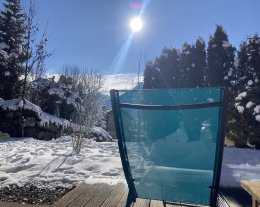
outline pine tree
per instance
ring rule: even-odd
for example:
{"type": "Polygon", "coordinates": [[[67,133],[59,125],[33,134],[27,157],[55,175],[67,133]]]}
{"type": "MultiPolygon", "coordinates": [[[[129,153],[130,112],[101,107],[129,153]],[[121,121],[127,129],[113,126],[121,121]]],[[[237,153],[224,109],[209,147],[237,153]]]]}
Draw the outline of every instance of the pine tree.
{"type": "Polygon", "coordinates": [[[171,56],[172,68],[171,77],[170,75],[171,81],[170,88],[178,88],[182,87],[181,74],[181,69],[182,63],[181,65],[182,60],[181,58],[181,54],[179,50],[175,48],[173,48],[171,52],[171,56]]]}
{"type": "Polygon", "coordinates": [[[194,87],[200,87],[205,85],[204,76],[205,76],[206,66],[206,58],[205,41],[200,37],[199,37],[196,42],[193,54],[194,62],[193,60],[194,66],[193,68],[192,66],[191,76],[193,77],[194,87]]]}
{"type": "Polygon", "coordinates": [[[158,59],[157,59],[153,62],[148,62],[144,71],[144,84],[143,88],[145,89],[162,88],[166,88],[165,79],[164,81],[163,76],[161,72],[159,67],[158,66],[158,59]]]}
{"type": "Polygon", "coordinates": [[[171,49],[167,48],[164,48],[160,57],[158,60],[158,67],[160,70],[160,72],[162,79],[164,87],[165,88],[171,88],[172,83],[173,69],[173,62],[172,53],[171,49]]]}
{"type": "Polygon", "coordinates": [[[229,78],[227,77],[231,76],[233,68],[234,62],[234,56],[235,48],[229,43],[228,36],[221,25],[217,25],[216,30],[213,36],[214,37],[210,36],[208,46],[207,52],[208,56],[207,58],[208,62],[208,68],[207,73],[209,80],[210,85],[213,86],[224,86],[229,83],[229,78]]]}
{"type": "Polygon", "coordinates": [[[256,35],[248,38],[247,41],[242,43],[240,47],[240,51],[238,52],[239,62],[236,73],[238,81],[235,85],[234,90],[236,93],[235,101],[234,101],[232,119],[229,120],[229,137],[235,141],[236,145],[241,146],[251,145],[260,150],[260,81],[259,83],[260,75],[260,37],[256,35]]]}
{"type": "Polygon", "coordinates": [[[20,0],[6,0],[6,3],[4,3],[4,11],[1,12],[0,19],[0,72],[0,97],[5,99],[9,99],[16,98],[20,92],[21,88],[21,84],[19,78],[24,72],[23,64],[27,59],[24,48],[25,42],[24,38],[25,30],[24,24],[25,16],[21,11],[21,4],[20,0]]]}
{"type": "Polygon", "coordinates": [[[193,80],[191,72],[192,68],[193,67],[195,66],[193,62],[193,51],[194,51],[192,46],[186,42],[183,45],[181,53],[181,60],[180,77],[180,83],[181,87],[185,88],[190,87],[194,86],[193,85],[192,78],[193,80]]]}

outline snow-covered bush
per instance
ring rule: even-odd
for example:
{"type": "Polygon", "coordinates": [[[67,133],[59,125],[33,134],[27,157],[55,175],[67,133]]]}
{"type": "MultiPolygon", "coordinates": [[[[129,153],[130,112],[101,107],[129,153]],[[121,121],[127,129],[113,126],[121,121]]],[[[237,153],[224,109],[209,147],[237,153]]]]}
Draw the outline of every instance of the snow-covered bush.
{"type": "Polygon", "coordinates": [[[79,104],[79,95],[72,86],[73,79],[64,76],[60,76],[59,80],[55,83],[54,78],[48,79],[44,79],[42,78],[34,81],[29,84],[29,91],[28,98],[34,103],[39,106],[46,112],[64,119],[72,120],[78,104],[79,104]]]}

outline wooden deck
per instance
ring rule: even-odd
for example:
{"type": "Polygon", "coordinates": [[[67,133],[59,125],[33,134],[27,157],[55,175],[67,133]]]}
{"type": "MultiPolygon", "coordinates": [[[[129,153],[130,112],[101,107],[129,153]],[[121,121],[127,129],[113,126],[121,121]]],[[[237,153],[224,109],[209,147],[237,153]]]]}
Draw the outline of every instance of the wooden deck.
{"type": "MultiPolygon", "coordinates": [[[[52,207],[124,207],[125,205],[128,193],[128,189],[124,178],[113,178],[91,178],[86,180],[86,183],[79,184],[79,185],[51,206],[52,207]]],[[[161,201],[150,200],[142,199],[137,199],[137,200],[132,207],[165,207],[161,201]]],[[[0,207],[47,207],[47,205],[34,205],[14,203],[9,202],[9,203],[0,201],[0,207]]],[[[166,204],[166,207],[177,207],[182,205],[176,205],[166,204]]],[[[233,203],[229,203],[230,207],[238,207],[240,206],[233,203]]]]}

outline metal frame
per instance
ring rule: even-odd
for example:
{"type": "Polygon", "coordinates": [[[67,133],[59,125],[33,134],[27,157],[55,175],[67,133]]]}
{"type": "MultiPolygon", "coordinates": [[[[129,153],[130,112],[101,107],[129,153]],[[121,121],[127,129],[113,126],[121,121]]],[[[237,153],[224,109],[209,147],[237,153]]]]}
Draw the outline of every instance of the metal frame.
{"type": "Polygon", "coordinates": [[[219,116],[222,118],[220,119],[219,120],[219,125],[220,129],[218,131],[218,142],[216,146],[215,162],[213,178],[213,187],[211,191],[211,195],[210,206],[215,207],[217,206],[217,199],[219,192],[219,185],[221,173],[222,164],[223,154],[224,145],[225,127],[226,117],[227,97],[227,89],[223,88],[225,89],[222,89],[221,98],[223,100],[221,109],[219,113],[221,114],[219,116]]]}
{"type": "MultiPolygon", "coordinates": [[[[218,141],[216,145],[215,163],[213,177],[212,186],[210,186],[211,190],[210,197],[210,207],[217,207],[217,199],[219,192],[219,186],[221,170],[222,163],[224,142],[225,128],[225,123],[227,92],[225,88],[220,88],[222,93],[221,94],[220,100],[224,100],[221,102],[217,102],[200,104],[186,105],[178,105],[180,106],[172,105],[146,105],[138,104],[120,103],[119,98],[119,90],[112,90],[110,92],[112,107],[114,118],[115,125],[118,141],[119,150],[124,172],[129,189],[129,192],[127,200],[126,207],[130,206],[132,202],[136,202],[137,194],[134,184],[134,180],[132,176],[130,168],[128,159],[127,152],[125,145],[124,131],[123,130],[121,117],[120,108],[127,108],[149,110],[179,110],[204,108],[215,107],[220,107],[220,114],[219,125],[220,129],[218,131],[218,141]]],[[[125,92],[127,90],[120,90],[125,92]]],[[[188,206],[194,206],[193,204],[188,206]]],[[[166,203],[168,202],[162,201],[166,203]]]]}
{"type": "Polygon", "coordinates": [[[118,107],[119,107],[119,92],[116,90],[111,90],[110,93],[111,100],[113,113],[116,131],[118,142],[119,151],[121,159],[123,169],[128,186],[129,190],[126,206],[126,207],[130,207],[131,203],[136,201],[137,195],[136,190],[134,185],[134,181],[131,172],[128,159],[127,152],[126,148],[124,142],[125,144],[124,134],[122,128],[122,123],[120,111],[118,107]]]}

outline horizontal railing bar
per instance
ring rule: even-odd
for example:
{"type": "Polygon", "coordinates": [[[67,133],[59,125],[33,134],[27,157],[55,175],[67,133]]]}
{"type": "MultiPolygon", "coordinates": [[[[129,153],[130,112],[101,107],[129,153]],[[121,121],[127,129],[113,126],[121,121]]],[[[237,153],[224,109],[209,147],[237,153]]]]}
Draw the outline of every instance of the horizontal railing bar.
{"type": "Polygon", "coordinates": [[[123,103],[119,103],[119,107],[124,108],[138,109],[149,110],[177,110],[194,109],[204,108],[217,107],[223,107],[223,103],[221,102],[215,102],[213,103],[205,103],[201,104],[183,105],[151,105],[137,104],[123,103]]]}

